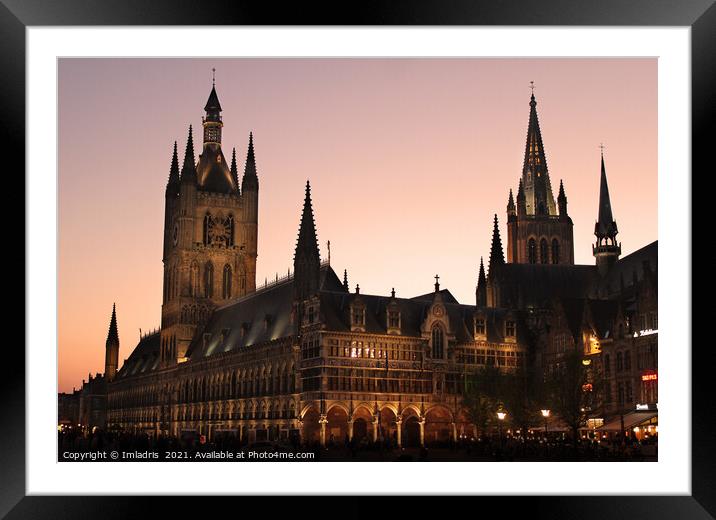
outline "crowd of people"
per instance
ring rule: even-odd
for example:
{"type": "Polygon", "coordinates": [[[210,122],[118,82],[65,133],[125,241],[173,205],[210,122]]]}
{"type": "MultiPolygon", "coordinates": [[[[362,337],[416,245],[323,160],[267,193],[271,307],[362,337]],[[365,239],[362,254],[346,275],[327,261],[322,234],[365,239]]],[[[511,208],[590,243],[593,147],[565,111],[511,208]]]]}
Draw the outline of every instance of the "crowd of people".
{"type": "MultiPolygon", "coordinates": [[[[571,438],[562,435],[544,436],[512,436],[486,435],[476,439],[462,438],[457,442],[430,443],[424,447],[409,445],[398,447],[396,439],[386,436],[375,442],[366,437],[339,440],[330,435],[324,448],[317,441],[303,443],[295,436],[279,440],[266,440],[250,443],[233,435],[219,435],[209,441],[204,435],[188,435],[177,437],[160,435],[156,436],[138,433],[94,431],[90,434],[74,428],[58,432],[58,451],[60,460],[66,459],[62,453],[104,452],[156,452],[159,460],[169,460],[167,453],[177,452],[192,455],[197,452],[254,450],[273,451],[309,451],[316,454],[315,460],[372,460],[419,461],[442,460],[487,461],[644,461],[657,460],[657,439],[652,437],[640,441],[633,437],[617,434],[611,438],[580,438],[575,445],[571,438]]],[[[171,460],[183,460],[175,457],[171,460]]]]}

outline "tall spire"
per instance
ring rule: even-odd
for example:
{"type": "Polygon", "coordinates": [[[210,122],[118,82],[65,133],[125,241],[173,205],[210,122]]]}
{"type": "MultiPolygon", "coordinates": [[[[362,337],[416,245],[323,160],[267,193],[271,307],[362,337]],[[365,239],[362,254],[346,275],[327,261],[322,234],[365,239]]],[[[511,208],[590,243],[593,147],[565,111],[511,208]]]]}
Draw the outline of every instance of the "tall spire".
{"type": "Polygon", "coordinates": [[[483,259],[481,256],[478,278],[476,293],[476,302],[478,307],[485,307],[487,304],[487,284],[485,272],[484,267],[483,259]]]}
{"type": "Polygon", "coordinates": [[[105,347],[105,379],[108,381],[112,381],[118,369],[118,360],[119,342],[116,313],[116,306],[114,303],[105,347]]]}
{"type": "Polygon", "coordinates": [[[181,182],[195,183],[197,179],[196,174],[193,139],[192,131],[192,127],[190,124],[183,165],[181,172],[181,182]]]}
{"type": "Polygon", "coordinates": [[[252,131],[250,132],[248,148],[241,190],[243,191],[250,190],[258,189],[258,181],[254,147],[252,131]]]}
{"type": "Polygon", "coordinates": [[[598,220],[595,224],[595,229],[594,233],[597,239],[592,248],[600,274],[604,275],[610,270],[621,254],[621,244],[617,242],[615,237],[618,233],[617,224],[613,218],[608,187],[604,162],[603,151],[601,157],[601,165],[600,188],[598,220]]]}
{"type": "Polygon", "coordinates": [[[348,280],[347,269],[344,269],[344,275],[343,282],[343,286],[346,292],[349,292],[349,285],[348,280]]]}
{"type": "Polygon", "coordinates": [[[320,265],[320,255],[312,206],[310,186],[310,181],[306,182],[305,195],[294,258],[294,287],[297,299],[301,300],[305,299],[318,290],[320,265]]]}
{"type": "Polygon", "coordinates": [[[170,172],[167,185],[167,191],[176,194],[178,191],[178,187],[180,179],[179,176],[180,172],[178,162],[177,141],[174,141],[173,152],[170,168],[170,172]]]}
{"type": "Polygon", "coordinates": [[[600,241],[608,238],[613,240],[618,232],[617,225],[613,218],[604,161],[603,152],[601,158],[601,167],[600,188],[599,203],[598,220],[595,226],[595,234],[600,241]]]}
{"type": "Polygon", "coordinates": [[[534,94],[534,84],[530,100],[530,111],[522,177],[526,198],[526,209],[528,215],[557,215],[556,208],[551,188],[546,159],[536,108],[537,103],[534,94]]]}
{"type": "Polygon", "coordinates": [[[497,265],[501,265],[505,263],[501,240],[499,230],[497,215],[495,213],[494,218],[493,234],[488,269],[492,272],[493,267],[497,265]]]}
{"type": "Polygon", "coordinates": [[[119,343],[117,322],[116,313],[116,305],[114,302],[111,316],[107,338],[106,343],[107,345],[119,343]]]}
{"type": "Polygon", "coordinates": [[[237,167],[236,158],[236,151],[235,146],[232,150],[232,157],[230,170],[233,181],[236,187],[237,191],[239,191],[238,171],[237,167]]]}

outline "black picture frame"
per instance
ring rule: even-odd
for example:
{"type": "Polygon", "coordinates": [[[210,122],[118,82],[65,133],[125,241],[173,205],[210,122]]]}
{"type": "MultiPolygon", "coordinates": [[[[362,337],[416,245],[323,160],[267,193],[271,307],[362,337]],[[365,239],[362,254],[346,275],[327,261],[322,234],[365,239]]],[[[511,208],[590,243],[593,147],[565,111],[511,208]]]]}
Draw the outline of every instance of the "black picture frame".
{"type": "MultiPolygon", "coordinates": [[[[581,0],[543,0],[536,2],[461,0],[448,3],[437,0],[382,0],[342,6],[335,2],[296,3],[278,6],[271,3],[218,1],[186,2],[127,0],[0,0],[0,143],[5,161],[4,182],[21,181],[8,172],[25,170],[25,30],[28,26],[141,25],[518,25],[687,26],[691,28],[692,118],[692,171],[713,171],[713,144],[716,108],[716,6],[712,0],[602,0],[598,2],[581,0]]],[[[692,348],[691,330],[687,330],[682,345],[665,345],[692,355],[692,494],[688,496],[532,497],[525,499],[498,497],[484,498],[500,509],[509,502],[509,516],[528,515],[532,518],[716,518],[716,463],[714,459],[713,394],[710,383],[714,354],[707,341],[692,348]]],[[[158,509],[139,497],[26,497],[25,390],[25,354],[18,341],[6,336],[0,381],[0,399],[4,429],[0,446],[0,518],[114,518],[135,517],[144,512],[169,517],[172,509],[186,508],[184,500],[173,500],[158,509]]],[[[350,514],[365,508],[364,496],[345,500],[339,509],[350,514]]],[[[420,502],[402,502],[403,515],[419,514],[420,502]]],[[[691,250],[683,253],[691,266],[691,250]]],[[[321,514],[319,504],[312,514],[321,514]]],[[[18,188],[24,191],[24,181],[18,188]]]]}

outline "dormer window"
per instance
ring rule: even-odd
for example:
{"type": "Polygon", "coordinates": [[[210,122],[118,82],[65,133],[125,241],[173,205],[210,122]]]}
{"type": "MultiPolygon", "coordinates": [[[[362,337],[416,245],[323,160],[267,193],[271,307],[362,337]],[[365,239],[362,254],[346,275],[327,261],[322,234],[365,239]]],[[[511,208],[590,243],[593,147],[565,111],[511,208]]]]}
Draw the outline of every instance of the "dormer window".
{"type": "Polygon", "coordinates": [[[351,327],[352,331],[363,331],[365,326],[365,306],[360,302],[354,302],[351,306],[351,327]]]}
{"type": "Polygon", "coordinates": [[[487,330],[487,326],[485,324],[485,317],[483,316],[478,316],[475,320],[475,334],[477,334],[481,336],[484,336],[487,330]]]}
{"type": "Polygon", "coordinates": [[[514,320],[509,319],[505,321],[505,334],[506,338],[510,338],[514,339],[516,335],[516,324],[514,320]]]}
{"type": "Polygon", "coordinates": [[[387,311],[387,332],[390,334],[401,334],[401,315],[400,310],[397,304],[393,303],[388,306],[387,311]]]}
{"type": "Polygon", "coordinates": [[[243,323],[242,323],[240,331],[241,331],[241,337],[244,338],[247,334],[249,330],[249,324],[245,322],[243,323]]]}

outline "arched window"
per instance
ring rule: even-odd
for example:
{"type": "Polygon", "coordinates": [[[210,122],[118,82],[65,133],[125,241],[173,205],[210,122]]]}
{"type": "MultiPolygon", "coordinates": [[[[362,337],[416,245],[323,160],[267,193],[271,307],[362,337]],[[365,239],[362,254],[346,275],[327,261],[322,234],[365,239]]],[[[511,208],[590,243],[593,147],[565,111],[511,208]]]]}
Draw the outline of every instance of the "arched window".
{"type": "Polygon", "coordinates": [[[442,328],[438,325],[435,325],[432,330],[432,357],[435,359],[443,359],[444,355],[444,336],[442,328]]]}
{"type": "Polygon", "coordinates": [[[209,241],[209,229],[211,217],[208,211],[204,218],[203,225],[203,243],[204,245],[208,245],[209,241]]]}
{"type": "Polygon", "coordinates": [[[193,262],[190,269],[190,280],[191,296],[198,296],[200,292],[199,289],[200,278],[199,275],[199,265],[195,262],[193,262]]]}
{"type": "Polygon", "coordinates": [[[533,239],[535,238],[530,238],[528,242],[528,262],[532,264],[535,264],[537,260],[536,243],[537,242],[533,239]]]}
{"type": "Polygon", "coordinates": [[[227,299],[231,297],[232,283],[232,270],[230,265],[226,264],[223,270],[222,293],[222,298],[227,299]]]}
{"type": "Polygon", "coordinates": [[[548,247],[546,239],[542,238],[540,242],[540,261],[542,264],[546,264],[549,262],[548,255],[548,247]]]}
{"type": "Polygon", "coordinates": [[[552,264],[559,264],[560,260],[560,247],[559,242],[556,238],[552,240],[552,264]]]}
{"type": "Polygon", "coordinates": [[[233,215],[229,215],[227,219],[228,226],[229,230],[229,234],[227,242],[227,246],[234,246],[235,242],[234,233],[235,235],[235,228],[234,219],[233,215]]]}
{"type": "Polygon", "coordinates": [[[213,292],[214,274],[213,265],[210,260],[205,264],[204,281],[204,296],[207,298],[213,298],[213,292]]]}

